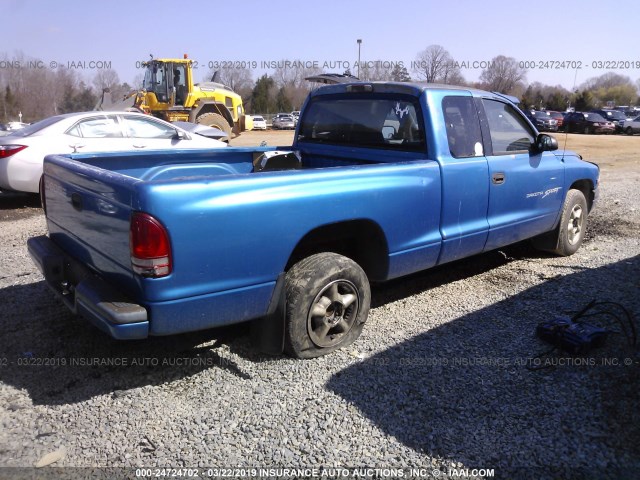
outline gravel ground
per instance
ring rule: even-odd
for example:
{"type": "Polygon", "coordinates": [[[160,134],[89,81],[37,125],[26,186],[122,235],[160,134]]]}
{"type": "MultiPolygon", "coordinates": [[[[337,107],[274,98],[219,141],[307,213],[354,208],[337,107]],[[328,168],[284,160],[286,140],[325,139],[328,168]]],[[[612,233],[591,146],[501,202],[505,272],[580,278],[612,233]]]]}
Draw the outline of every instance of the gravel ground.
{"type": "MultiPolygon", "coordinates": [[[[534,336],[536,324],[559,314],[578,310],[593,299],[620,302],[637,317],[640,312],[640,219],[638,161],[633,159],[620,168],[608,165],[603,171],[600,203],[591,217],[587,241],[574,257],[560,258],[542,255],[521,244],[375,287],[371,314],[361,337],[353,346],[323,358],[305,361],[262,355],[251,349],[246,326],[143,341],[116,342],[71,315],[48,292],[26,252],[25,239],[47,231],[35,198],[0,195],[0,467],[30,467],[52,452],[58,460],[52,466],[145,467],[420,467],[428,477],[436,469],[448,478],[452,468],[495,469],[496,478],[637,478],[640,461],[640,354],[621,336],[610,336],[605,346],[579,358],[555,352],[536,359],[549,348],[534,336]]],[[[0,469],[0,477],[20,472],[0,469]]]]}

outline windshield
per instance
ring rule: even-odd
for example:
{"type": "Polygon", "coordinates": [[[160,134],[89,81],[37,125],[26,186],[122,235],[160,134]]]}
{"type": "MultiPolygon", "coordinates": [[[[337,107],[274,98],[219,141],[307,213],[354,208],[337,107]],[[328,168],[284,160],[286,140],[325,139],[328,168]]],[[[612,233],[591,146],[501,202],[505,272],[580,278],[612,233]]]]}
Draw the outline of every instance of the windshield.
{"type": "Polygon", "coordinates": [[[607,118],[611,118],[617,120],[622,120],[626,119],[626,117],[622,112],[616,111],[603,111],[604,114],[606,114],[607,118]]]}
{"type": "Polygon", "coordinates": [[[143,85],[143,89],[150,92],[162,93],[166,92],[167,78],[166,72],[167,66],[162,63],[151,62],[147,64],[143,85]]]}
{"type": "Polygon", "coordinates": [[[342,95],[329,95],[315,97],[304,111],[300,121],[298,141],[321,143],[413,151],[425,151],[425,143],[420,108],[415,98],[410,96],[364,94],[348,98],[342,95]]]}
{"type": "Polygon", "coordinates": [[[606,121],[601,115],[594,113],[585,113],[584,115],[586,119],[590,120],[588,121],[601,122],[606,122],[606,121]]]}
{"type": "Polygon", "coordinates": [[[53,116],[29,125],[25,127],[11,132],[10,135],[16,137],[26,137],[31,135],[62,120],[65,117],[59,116],[53,116]]]}

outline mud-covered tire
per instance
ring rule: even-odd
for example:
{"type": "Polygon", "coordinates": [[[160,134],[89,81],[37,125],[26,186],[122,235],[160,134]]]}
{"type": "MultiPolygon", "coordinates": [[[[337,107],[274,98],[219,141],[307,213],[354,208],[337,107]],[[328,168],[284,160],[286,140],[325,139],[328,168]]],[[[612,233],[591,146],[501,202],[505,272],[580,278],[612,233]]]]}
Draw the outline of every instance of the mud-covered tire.
{"type": "Polygon", "coordinates": [[[365,273],[360,266],[349,258],[333,253],[319,253],[306,258],[297,263],[287,272],[285,285],[286,297],[285,353],[298,358],[313,358],[327,354],[353,343],[360,335],[369,312],[371,297],[369,282],[365,273]]]}
{"type": "Polygon", "coordinates": [[[557,246],[552,252],[558,255],[567,256],[574,254],[579,248],[583,242],[587,226],[588,208],[584,194],[580,191],[572,188],[567,194],[563,207],[558,233],[557,246]]]}
{"type": "Polygon", "coordinates": [[[227,121],[222,115],[215,113],[205,113],[196,118],[196,123],[203,125],[217,128],[225,132],[228,140],[232,140],[232,131],[231,127],[227,121]]]}

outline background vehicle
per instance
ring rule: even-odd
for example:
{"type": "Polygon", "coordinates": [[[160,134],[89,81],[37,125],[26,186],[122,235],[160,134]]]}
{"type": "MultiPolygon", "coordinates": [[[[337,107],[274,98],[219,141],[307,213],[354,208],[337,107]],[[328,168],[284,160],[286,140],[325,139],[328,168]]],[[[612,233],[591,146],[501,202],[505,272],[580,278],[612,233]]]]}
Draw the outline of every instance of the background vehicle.
{"type": "Polygon", "coordinates": [[[546,131],[553,132],[558,131],[558,123],[548,112],[544,111],[534,111],[526,110],[525,115],[529,118],[539,131],[546,131]]]}
{"type": "Polygon", "coordinates": [[[275,114],[272,118],[272,120],[274,120],[281,117],[287,117],[291,115],[288,113],[278,112],[280,113],[275,114]]]}
{"type": "Polygon", "coordinates": [[[39,193],[39,184],[42,174],[44,157],[49,154],[58,153],[97,152],[152,149],[195,149],[226,147],[225,143],[199,135],[193,135],[175,125],[147,115],[129,112],[99,112],[74,113],[54,116],[15,131],[10,135],[0,138],[0,189],[35,193],[39,193]]]}
{"type": "Polygon", "coordinates": [[[294,118],[290,115],[281,115],[274,118],[272,122],[272,127],[275,129],[294,129],[296,125],[294,118]]]}
{"type": "Polygon", "coordinates": [[[558,130],[562,130],[563,128],[565,115],[563,113],[555,111],[548,111],[546,112],[550,115],[552,119],[556,120],[557,124],[558,130]]]}
{"type": "Polygon", "coordinates": [[[615,132],[620,132],[624,131],[624,126],[626,119],[626,117],[624,113],[617,110],[603,109],[592,110],[593,113],[596,113],[603,117],[606,120],[611,122],[615,127],[615,132]]]}
{"type": "Polygon", "coordinates": [[[9,131],[18,130],[25,127],[29,125],[30,124],[16,121],[14,122],[9,122],[5,124],[4,125],[5,129],[9,131]]]}
{"type": "Polygon", "coordinates": [[[267,128],[266,120],[261,116],[254,116],[256,115],[252,116],[253,122],[253,130],[266,130],[267,128]]]}
{"type": "Polygon", "coordinates": [[[116,338],[140,338],[185,332],[252,320],[256,339],[268,339],[272,351],[283,351],[300,358],[322,356],[355,341],[364,327],[371,301],[370,282],[388,280],[534,237],[536,247],[569,256],[580,248],[598,184],[598,168],[571,152],[557,151],[558,143],[552,136],[538,133],[518,108],[501,95],[463,88],[406,83],[361,83],[328,85],[312,92],[304,104],[295,140],[290,149],[262,147],[180,152],[120,153],[68,156],[55,155],[46,157],[43,189],[49,236],[29,239],[29,251],[52,289],[73,309],[116,338]]]}
{"type": "Polygon", "coordinates": [[[627,120],[632,120],[638,116],[639,114],[640,116],[640,109],[635,109],[631,110],[626,110],[628,111],[624,112],[627,120]]]}
{"type": "MultiPolygon", "coordinates": [[[[193,63],[185,54],[185,59],[152,59],[143,63],[145,70],[143,89],[134,95],[131,107],[170,122],[182,121],[212,126],[223,130],[230,138],[251,127],[245,123],[251,121],[245,117],[241,96],[226,86],[216,81],[195,83],[193,71],[193,63]]],[[[114,105],[115,110],[124,110],[123,103],[114,105]]],[[[101,110],[109,110],[110,106],[102,105],[101,110]]]]}
{"type": "Polygon", "coordinates": [[[572,112],[567,115],[564,120],[564,126],[566,131],[570,133],[582,133],[586,134],[597,133],[601,133],[610,134],[615,132],[615,127],[612,122],[607,121],[603,117],[596,113],[580,112],[572,112]]]}
{"type": "Polygon", "coordinates": [[[29,125],[29,124],[21,122],[9,122],[5,124],[0,124],[0,136],[5,136],[10,134],[14,131],[18,130],[25,127],[29,125]]]}
{"type": "Polygon", "coordinates": [[[625,122],[625,133],[632,135],[635,133],[640,133],[640,115],[635,118],[625,122]]]}
{"type": "Polygon", "coordinates": [[[189,133],[212,139],[221,141],[227,143],[229,142],[229,138],[227,137],[226,133],[221,130],[214,127],[211,127],[200,124],[195,124],[187,122],[176,121],[171,123],[173,125],[182,129],[189,133]]]}

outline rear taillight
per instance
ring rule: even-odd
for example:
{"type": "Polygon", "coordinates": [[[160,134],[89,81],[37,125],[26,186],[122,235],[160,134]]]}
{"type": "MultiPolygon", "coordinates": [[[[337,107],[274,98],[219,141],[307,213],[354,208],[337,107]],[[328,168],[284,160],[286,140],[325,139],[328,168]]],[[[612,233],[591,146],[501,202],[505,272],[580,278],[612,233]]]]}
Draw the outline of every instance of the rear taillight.
{"type": "Polygon", "coordinates": [[[135,212],[131,218],[130,229],[130,247],[132,267],[134,272],[145,277],[150,277],[154,278],[165,277],[171,273],[171,251],[168,233],[162,224],[157,220],[151,216],[145,213],[135,212]]]}
{"type": "Polygon", "coordinates": [[[27,148],[27,146],[14,144],[15,145],[0,145],[0,158],[6,158],[11,156],[17,153],[26,148],[27,148]]]}

